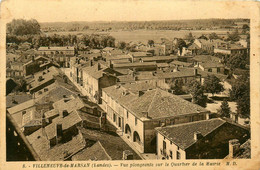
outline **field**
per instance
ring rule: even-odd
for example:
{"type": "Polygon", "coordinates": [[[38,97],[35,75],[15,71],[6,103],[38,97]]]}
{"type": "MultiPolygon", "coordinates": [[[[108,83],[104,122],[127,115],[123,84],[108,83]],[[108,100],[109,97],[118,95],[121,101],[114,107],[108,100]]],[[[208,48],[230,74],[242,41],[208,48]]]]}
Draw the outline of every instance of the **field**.
{"type": "Polygon", "coordinates": [[[129,42],[131,41],[147,43],[147,41],[151,39],[155,41],[159,41],[162,38],[166,38],[171,40],[174,38],[185,38],[183,37],[191,32],[193,36],[198,37],[202,35],[203,34],[209,34],[213,32],[214,32],[221,35],[225,34],[229,31],[231,32],[230,30],[190,30],[192,31],[186,30],[175,31],[171,30],[144,30],[124,31],[117,31],[101,32],[90,30],[86,30],[88,31],[84,31],[64,32],[52,32],[48,33],[49,35],[54,34],[66,35],[69,34],[73,35],[90,34],[94,33],[99,34],[105,34],[110,35],[116,38],[117,41],[122,41],[129,42]]]}

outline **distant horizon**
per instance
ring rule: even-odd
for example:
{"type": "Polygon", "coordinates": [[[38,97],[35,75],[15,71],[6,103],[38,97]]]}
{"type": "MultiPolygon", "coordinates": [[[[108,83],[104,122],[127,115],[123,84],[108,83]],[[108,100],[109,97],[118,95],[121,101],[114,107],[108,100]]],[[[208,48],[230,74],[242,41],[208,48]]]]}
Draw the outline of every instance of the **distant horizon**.
{"type": "MultiPolygon", "coordinates": [[[[85,20],[78,21],[74,20],[70,21],[54,21],[40,22],[36,19],[39,23],[62,23],[79,22],[89,22],[91,23],[98,22],[96,23],[101,22],[105,22],[103,23],[108,22],[152,22],[169,21],[181,21],[198,20],[218,20],[216,19],[223,20],[250,20],[250,18],[202,18],[200,19],[175,19],[159,20],[113,20],[107,21],[103,20],[89,21],[83,21],[85,20]]],[[[19,19],[24,19],[22,18],[16,18],[19,19]]],[[[30,18],[33,19],[35,18],[30,18]]]]}

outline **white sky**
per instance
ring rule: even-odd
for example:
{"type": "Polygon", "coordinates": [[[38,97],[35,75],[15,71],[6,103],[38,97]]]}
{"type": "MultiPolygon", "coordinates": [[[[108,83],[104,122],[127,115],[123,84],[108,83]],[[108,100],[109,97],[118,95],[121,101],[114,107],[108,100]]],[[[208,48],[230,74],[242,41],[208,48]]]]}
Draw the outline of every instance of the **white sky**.
{"type": "Polygon", "coordinates": [[[12,0],[7,0],[1,3],[1,16],[8,21],[14,18],[23,18],[27,19],[34,18],[41,22],[70,21],[109,21],[113,20],[120,21],[127,21],[162,20],[194,19],[214,18],[249,18],[252,4],[252,2],[244,2],[238,1],[234,2],[214,1],[187,1],[189,0],[181,1],[165,0],[161,1],[157,0],[87,0],[12,0]]]}

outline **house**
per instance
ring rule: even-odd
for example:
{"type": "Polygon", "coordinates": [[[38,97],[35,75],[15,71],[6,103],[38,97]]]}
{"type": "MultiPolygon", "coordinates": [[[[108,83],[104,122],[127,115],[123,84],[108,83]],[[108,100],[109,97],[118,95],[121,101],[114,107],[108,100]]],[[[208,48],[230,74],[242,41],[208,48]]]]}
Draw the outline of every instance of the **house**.
{"type": "Polygon", "coordinates": [[[249,53],[249,49],[246,47],[240,46],[242,45],[234,44],[228,44],[224,45],[216,46],[214,50],[214,53],[229,54],[229,55],[234,54],[241,54],[248,55],[249,53]]]}
{"type": "Polygon", "coordinates": [[[155,127],[158,127],[166,125],[177,124],[201,120],[208,119],[209,115],[209,111],[197,105],[191,103],[177,96],[167,92],[158,88],[146,91],[139,91],[138,94],[134,94],[126,88],[119,85],[115,85],[102,89],[102,104],[101,106],[107,114],[107,120],[113,124],[121,133],[127,140],[132,145],[141,153],[156,153],[156,138],[155,127]]]}
{"type": "Polygon", "coordinates": [[[10,94],[6,96],[6,107],[7,109],[19,104],[20,104],[29,100],[32,99],[32,96],[28,94],[24,93],[21,93],[17,94],[10,94]]]}
{"type": "Polygon", "coordinates": [[[229,145],[230,140],[236,139],[243,143],[250,137],[248,130],[237,125],[232,123],[227,122],[219,118],[214,118],[214,119],[195,121],[193,122],[156,128],[157,134],[157,158],[160,159],[181,160],[192,159],[223,159],[229,154],[229,150],[235,149],[236,145],[229,145]]]}
{"type": "Polygon", "coordinates": [[[189,46],[188,45],[187,52],[187,53],[193,55],[197,55],[199,48],[200,48],[197,44],[193,43],[189,46]]]}
{"type": "Polygon", "coordinates": [[[170,55],[172,53],[173,47],[172,49],[172,44],[168,43],[164,43],[162,44],[154,44],[153,47],[150,47],[149,50],[153,50],[153,54],[156,56],[161,56],[170,55]]]}
{"type": "Polygon", "coordinates": [[[32,60],[29,61],[23,65],[24,75],[27,76],[35,73],[46,69],[52,66],[60,67],[59,66],[59,65],[54,62],[50,59],[46,57],[42,56],[36,56],[38,57],[32,56],[32,60]]]}
{"type": "Polygon", "coordinates": [[[151,57],[144,57],[139,60],[142,62],[149,62],[164,63],[168,63],[174,60],[175,58],[172,56],[155,56],[151,57]]]}
{"type": "Polygon", "coordinates": [[[129,69],[139,71],[151,71],[156,70],[157,67],[156,62],[135,62],[133,63],[118,63],[112,64],[112,68],[115,69],[129,69]]]}
{"type": "Polygon", "coordinates": [[[170,61],[170,66],[181,67],[193,67],[193,64],[192,63],[184,62],[176,60],[175,60],[171,62],[170,61]]]}
{"type": "Polygon", "coordinates": [[[75,51],[74,47],[70,47],[68,46],[66,47],[39,47],[38,52],[41,55],[52,55],[56,54],[71,55],[75,55],[75,51]]]}
{"type": "Polygon", "coordinates": [[[225,41],[219,39],[213,40],[214,39],[209,40],[201,39],[196,39],[194,40],[194,44],[196,44],[200,49],[204,50],[209,53],[213,53],[215,48],[215,47],[223,45],[227,44],[226,43],[225,41]]]}
{"type": "Polygon", "coordinates": [[[102,88],[110,86],[116,84],[117,79],[116,76],[116,72],[110,68],[105,65],[98,62],[98,63],[94,64],[92,60],[90,63],[90,66],[87,66],[79,64],[82,60],[77,60],[73,63],[71,63],[70,76],[75,83],[79,84],[79,86],[82,86],[83,94],[89,97],[90,100],[99,103],[101,102],[100,98],[102,93],[102,88]]]}
{"type": "Polygon", "coordinates": [[[207,62],[203,63],[198,63],[198,67],[202,70],[208,72],[216,73],[220,73],[224,74],[225,72],[225,66],[223,64],[215,62],[215,63],[210,62],[207,62]]]}
{"type": "Polygon", "coordinates": [[[7,67],[6,72],[6,77],[22,77],[24,73],[23,68],[23,64],[20,62],[10,62],[10,68],[7,67]]]}
{"type": "Polygon", "coordinates": [[[146,52],[130,52],[129,54],[132,56],[133,60],[133,62],[138,61],[142,58],[145,57],[152,57],[152,53],[146,52]]]}
{"type": "Polygon", "coordinates": [[[108,154],[102,145],[98,140],[95,144],[90,147],[85,149],[72,157],[72,161],[85,161],[89,160],[94,161],[111,160],[113,159],[108,155],[108,154]]]}
{"type": "Polygon", "coordinates": [[[76,111],[72,111],[71,113],[65,114],[60,115],[54,119],[52,123],[44,127],[44,121],[43,123],[43,127],[31,134],[27,138],[29,142],[39,156],[42,161],[57,161],[70,160],[72,156],[85,148],[86,142],[81,133],[77,128],[77,127],[82,121],[76,111]]]}

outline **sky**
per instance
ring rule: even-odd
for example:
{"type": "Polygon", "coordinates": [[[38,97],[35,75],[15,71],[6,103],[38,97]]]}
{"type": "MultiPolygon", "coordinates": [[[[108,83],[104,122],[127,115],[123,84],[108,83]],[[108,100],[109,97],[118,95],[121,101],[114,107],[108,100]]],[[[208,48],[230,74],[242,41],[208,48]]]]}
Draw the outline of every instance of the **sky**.
{"type": "Polygon", "coordinates": [[[1,4],[1,15],[7,22],[15,18],[20,18],[29,19],[33,18],[41,22],[57,22],[80,21],[139,21],[162,20],[200,19],[211,18],[249,18],[250,16],[251,7],[250,2],[245,2],[241,3],[241,1],[234,2],[214,1],[200,1],[196,0],[190,1],[186,0],[182,1],[164,0],[109,0],[74,0],[72,1],[66,0],[4,0],[1,4]]]}

